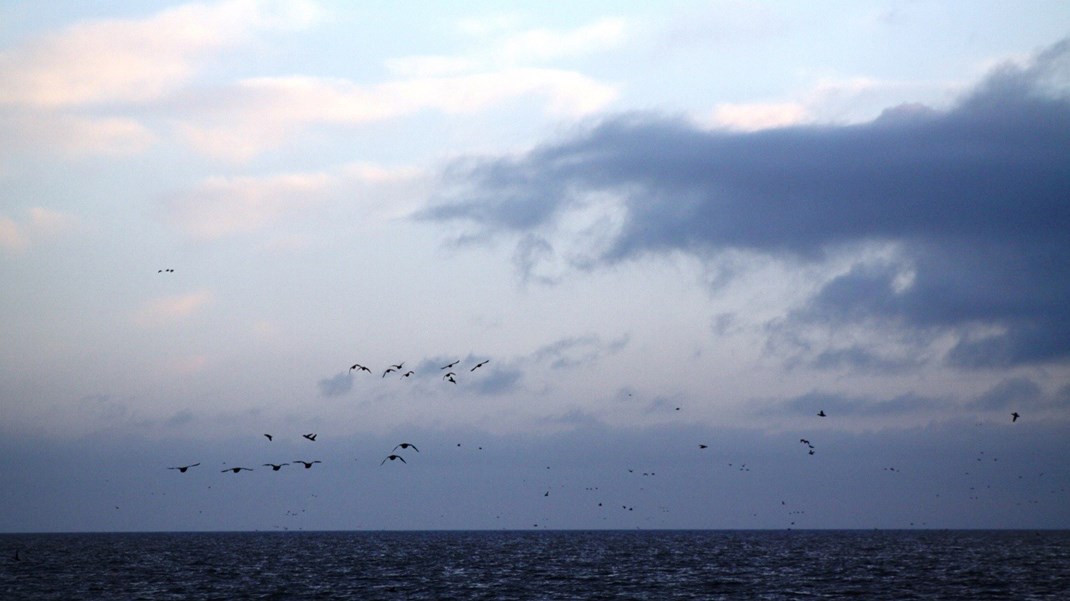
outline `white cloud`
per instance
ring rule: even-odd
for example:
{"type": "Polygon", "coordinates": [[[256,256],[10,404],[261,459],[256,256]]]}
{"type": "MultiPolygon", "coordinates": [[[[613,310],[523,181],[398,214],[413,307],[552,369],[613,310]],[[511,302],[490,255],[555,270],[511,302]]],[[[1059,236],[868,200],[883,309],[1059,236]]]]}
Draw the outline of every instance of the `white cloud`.
{"type": "Polygon", "coordinates": [[[619,45],[624,40],[626,29],[625,20],[617,18],[601,19],[593,24],[562,32],[544,29],[529,30],[510,36],[502,45],[500,56],[510,62],[525,63],[582,55],[592,52],[610,49],[619,45]]]}
{"type": "MultiPolygon", "coordinates": [[[[163,207],[163,218],[192,237],[203,239],[215,239],[238,234],[255,232],[287,220],[300,220],[336,203],[359,208],[363,225],[387,221],[410,213],[425,196],[428,176],[421,170],[406,168],[389,168],[363,163],[352,163],[321,172],[294,173],[257,177],[213,177],[166,201],[163,207]]],[[[273,249],[299,248],[305,245],[305,239],[278,230],[271,244],[273,249]]]]}
{"type": "Polygon", "coordinates": [[[73,230],[78,227],[79,221],[73,216],[67,213],[39,207],[34,207],[27,210],[23,219],[19,221],[6,216],[0,215],[0,248],[11,254],[18,254],[30,248],[33,244],[57,238],[73,230]]]}
{"type": "Polygon", "coordinates": [[[181,320],[191,316],[211,302],[213,296],[211,292],[203,290],[181,295],[158,298],[150,301],[135,312],[133,318],[135,323],[142,326],[148,326],[165,322],[171,322],[181,320]]]}
{"type": "Polygon", "coordinates": [[[35,149],[58,153],[70,157],[81,157],[95,155],[127,156],[143,152],[157,140],[156,135],[144,125],[133,119],[118,117],[93,118],[53,111],[17,111],[6,118],[0,117],[0,130],[13,145],[25,149],[35,149]]]}
{"type": "Polygon", "coordinates": [[[264,78],[246,79],[223,94],[227,97],[217,100],[216,110],[180,125],[179,132],[192,147],[208,155],[235,160],[246,160],[267,149],[276,147],[301,128],[313,124],[347,125],[352,126],[398,118],[428,109],[446,114],[471,114],[510,100],[535,95],[544,99],[547,112],[553,115],[575,117],[589,114],[602,108],[616,97],[615,89],[575,72],[550,69],[518,68],[500,71],[445,77],[432,77],[398,80],[370,86],[361,86],[348,80],[310,77],[264,78]]]}
{"type": "Polygon", "coordinates": [[[899,106],[909,102],[911,106],[920,107],[930,104],[940,106],[948,104],[961,90],[961,84],[943,82],[891,81],[864,77],[842,78],[826,78],[817,79],[812,86],[793,98],[777,101],[742,103],[723,103],[715,105],[708,115],[701,117],[697,120],[711,127],[749,131],[813,123],[829,123],[844,124],[870,121],[878,116],[890,106],[899,106]],[[926,104],[917,104],[920,100],[926,104]]]}
{"type": "Polygon", "coordinates": [[[313,5],[303,1],[269,3],[252,0],[231,0],[214,4],[185,4],[143,19],[103,19],[83,22],[0,53],[0,104],[55,108],[106,102],[140,102],[157,98],[183,84],[194,75],[198,61],[211,53],[246,40],[253,31],[307,25],[317,17],[313,5]]]}

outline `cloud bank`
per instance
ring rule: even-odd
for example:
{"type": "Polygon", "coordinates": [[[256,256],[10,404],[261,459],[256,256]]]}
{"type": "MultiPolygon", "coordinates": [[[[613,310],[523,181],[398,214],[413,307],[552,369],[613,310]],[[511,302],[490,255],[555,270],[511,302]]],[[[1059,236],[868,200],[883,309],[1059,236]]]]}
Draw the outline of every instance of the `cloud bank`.
{"type": "Polygon", "coordinates": [[[573,267],[598,268],[647,256],[681,252],[707,259],[732,250],[815,264],[874,244],[894,250],[879,260],[859,260],[854,267],[824,284],[789,320],[790,324],[885,324],[916,331],[955,332],[957,339],[944,358],[960,368],[1005,367],[1070,359],[1070,209],[1065,197],[1070,185],[1070,39],[1041,52],[1027,65],[1008,64],[995,70],[945,112],[910,104],[890,109],[872,122],[850,126],[808,125],[747,132],[704,129],[684,120],[649,114],[629,114],[608,119],[569,139],[545,144],[520,157],[470,159],[453,164],[444,175],[451,188],[415,217],[423,221],[472,223],[476,240],[507,234],[542,250],[517,264],[528,270],[559,247],[581,248],[569,257],[573,267]],[[575,220],[584,219],[590,226],[576,229],[575,220]]]}

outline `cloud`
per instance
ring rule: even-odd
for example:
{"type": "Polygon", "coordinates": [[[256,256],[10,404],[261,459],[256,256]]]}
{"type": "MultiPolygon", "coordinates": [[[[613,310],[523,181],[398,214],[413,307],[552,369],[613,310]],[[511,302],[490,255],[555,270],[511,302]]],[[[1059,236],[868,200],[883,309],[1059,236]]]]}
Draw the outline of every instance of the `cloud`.
{"type": "Polygon", "coordinates": [[[254,31],[304,26],[316,20],[317,12],[310,2],[259,2],[252,0],[232,0],[213,4],[187,4],[168,9],[143,19],[102,19],[82,22],[0,53],[0,105],[21,105],[56,108],[107,102],[141,102],[158,98],[182,85],[195,75],[199,61],[223,48],[245,41],[254,31]]]}
{"type": "Polygon", "coordinates": [[[80,224],[79,220],[71,214],[41,207],[34,207],[27,210],[21,220],[16,220],[0,214],[0,249],[13,255],[22,253],[36,243],[55,239],[78,228],[80,224]]]}
{"type": "MultiPolygon", "coordinates": [[[[381,223],[410,213],[427,186],[428,176],[422,170],[404,167],[385,167],[364,163],[351,163],[320,171],[284,173],[266,176],[209,177],[189,189],[180,191],[161,201],[158,208],[158,217],[194,238],[212,240],[260,231],[285,221],[306,217],[333,204],[359,208],[361,225],[381,223]]],[[[289,239],[283,242],[275,241],[282,247],[300,246],[300,240],[289,239]]]]}
{"type": "Polygon", "coordinates": [[[876,399],[858,396],[849,396],[838,393],[814,391],[788,399],[778,406],[775,412],[785,411],[799,415],[813,416],[823,410],[828,417],[864,417],[901,415],[937,409],[944,405],[939,399],[909,393],[900,395],[887,399],[876,399]]]}
{"type": "Polygon", "coordinates": [[[529,264],[564,237],[570,215],[591,202],[592,196],[615,198],[613,230],[588,244],[588,266],[597,267],[648,256],[682,252],[705,258],[735,250],[794,261],[821,263],[879,244],[895,251],[882,262],[864,261],[825,284],[803,309],[790,316],[796,321],[823,320],[830,325],[877,323],[921,330],[954,331],[961,337],[944,358],[959,367],[984,368],[1070,359],[1070,206],[1064,201],[1070,178],[1065,157],[1070,156],[1070,41],[1061,41],[1025,65],[1007,65],[996,70],[946,111],[898,107],[871,122],[846,126],[797,126],[751,132],[707,131],[683,120],[645,113],[612,117],[572,138],[539,147],[523,156],[464,160],[446,170],[446,190],[414,218],[434,222],[467,222],[475,239],[536,234],[548,242],[522,257],[529,264]]]}
{"type": "Polygon", "coordinates": [[[326,397],[339,396],[349,392],[352,388],[353,384],[353,380],[351,372],[340,372],[334,376],[322,379],[316,383],[321,395],[326,397]]]}
{"type": "MultiPolygon", "coordinates": [[[[247,79],[213,92],[212,96],[198,99],[198,112],[188,115],[179,128],[180,134],[198,151],[222,158],[246,160],[263,151],[277,146],[303,128],[313,125],[358,126],[407,116],[422,111],[434,111],[447,115],[472,114],[512,99],[541,97],[547,112],[552,115],[573,117],[587,115],[602,108],[616,97],[614,88],[572,71],[543,68],[517,67],[474,73],[445,76],[429,76],[395,80],[367,86],[345,79],[313,77],[270,77],[247,79]]],[[[433,67],[410,65],[407,69],[425,72],[433,67]]]]}
{"type": "Polygon", "coordinates": [[[619,351],[627,345],[629,339],[627,335],[605,344],[598,335],[592,335],[564,338],[544,346],[536,350],[533,355],[534,360],[541,363],[548,363],[551,369],[559,369],[581,367],[594,364],[605,354],[613,354],[619,351]]]}
{"type": "Polygon", "coordinates": [[[197,291],[185,294],[154,299],[148,302],[135,312],[134,321],[139,325],[146,326],[182,320],[195,314],[212,301],[213,297],[212,293],[208,291],[197,291]]]}

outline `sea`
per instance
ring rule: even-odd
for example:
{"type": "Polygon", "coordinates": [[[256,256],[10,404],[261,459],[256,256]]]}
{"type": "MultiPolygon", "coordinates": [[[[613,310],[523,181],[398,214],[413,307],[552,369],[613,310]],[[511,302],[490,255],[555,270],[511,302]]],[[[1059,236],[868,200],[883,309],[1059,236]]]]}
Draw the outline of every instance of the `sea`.
{"type": "Polygon", "coordinates": [[[530,531],[296,532],[21,534],[0,534],[0,599],[8,600],[307,599],[471,599],[516,600],[559,599],[744,599],[767,600],[829,599],[1070,600],[1070,531],[530,531]]]}

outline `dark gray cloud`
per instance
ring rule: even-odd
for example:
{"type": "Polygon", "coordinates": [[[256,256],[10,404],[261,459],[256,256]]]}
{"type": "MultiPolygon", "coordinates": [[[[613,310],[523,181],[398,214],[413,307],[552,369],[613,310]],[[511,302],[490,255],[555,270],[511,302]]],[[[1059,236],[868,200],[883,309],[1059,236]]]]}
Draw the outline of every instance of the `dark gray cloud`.
{"type": "Polygon", "coordinates": [[[874,319],[913,328],[962,329],[984,326],[997,332],[963,337],[945,358],[954,365],[976,368],[1064,360],[1070,357],[1070,169],[1070,40],[1064,40],[1038,55],[1027,67],[1008,65],[994,71],[948,111],[937,111],[906,105],[889,110],[873,122],[847,126],[798,126],[748,133],[704,130],[684,121],[651,114],[624,115],[607,120],[567,140],[547,144],[519,157],[476,159],[456,163],[445,173],[453,191],[416,216],[430,221],[468,221],[477,227],[476,239],[504,233],[520,236],[517,265],[525,270],[553,250],[552,235],[569,212],[592,207],[592,198],[616,197],[620,210],[614,235],[590,245],[586,266],[605,265],[646,255],[682,251],[706,257],[734,249],[795,260],[818,261],[862,244],[887,243],[898,248],[898,257],[884,265],[864,264],[827,284],[795,318],[839,323],[874,319]],[[910,273],[909,285],[902,285],[903,273],[910,273]]]}

